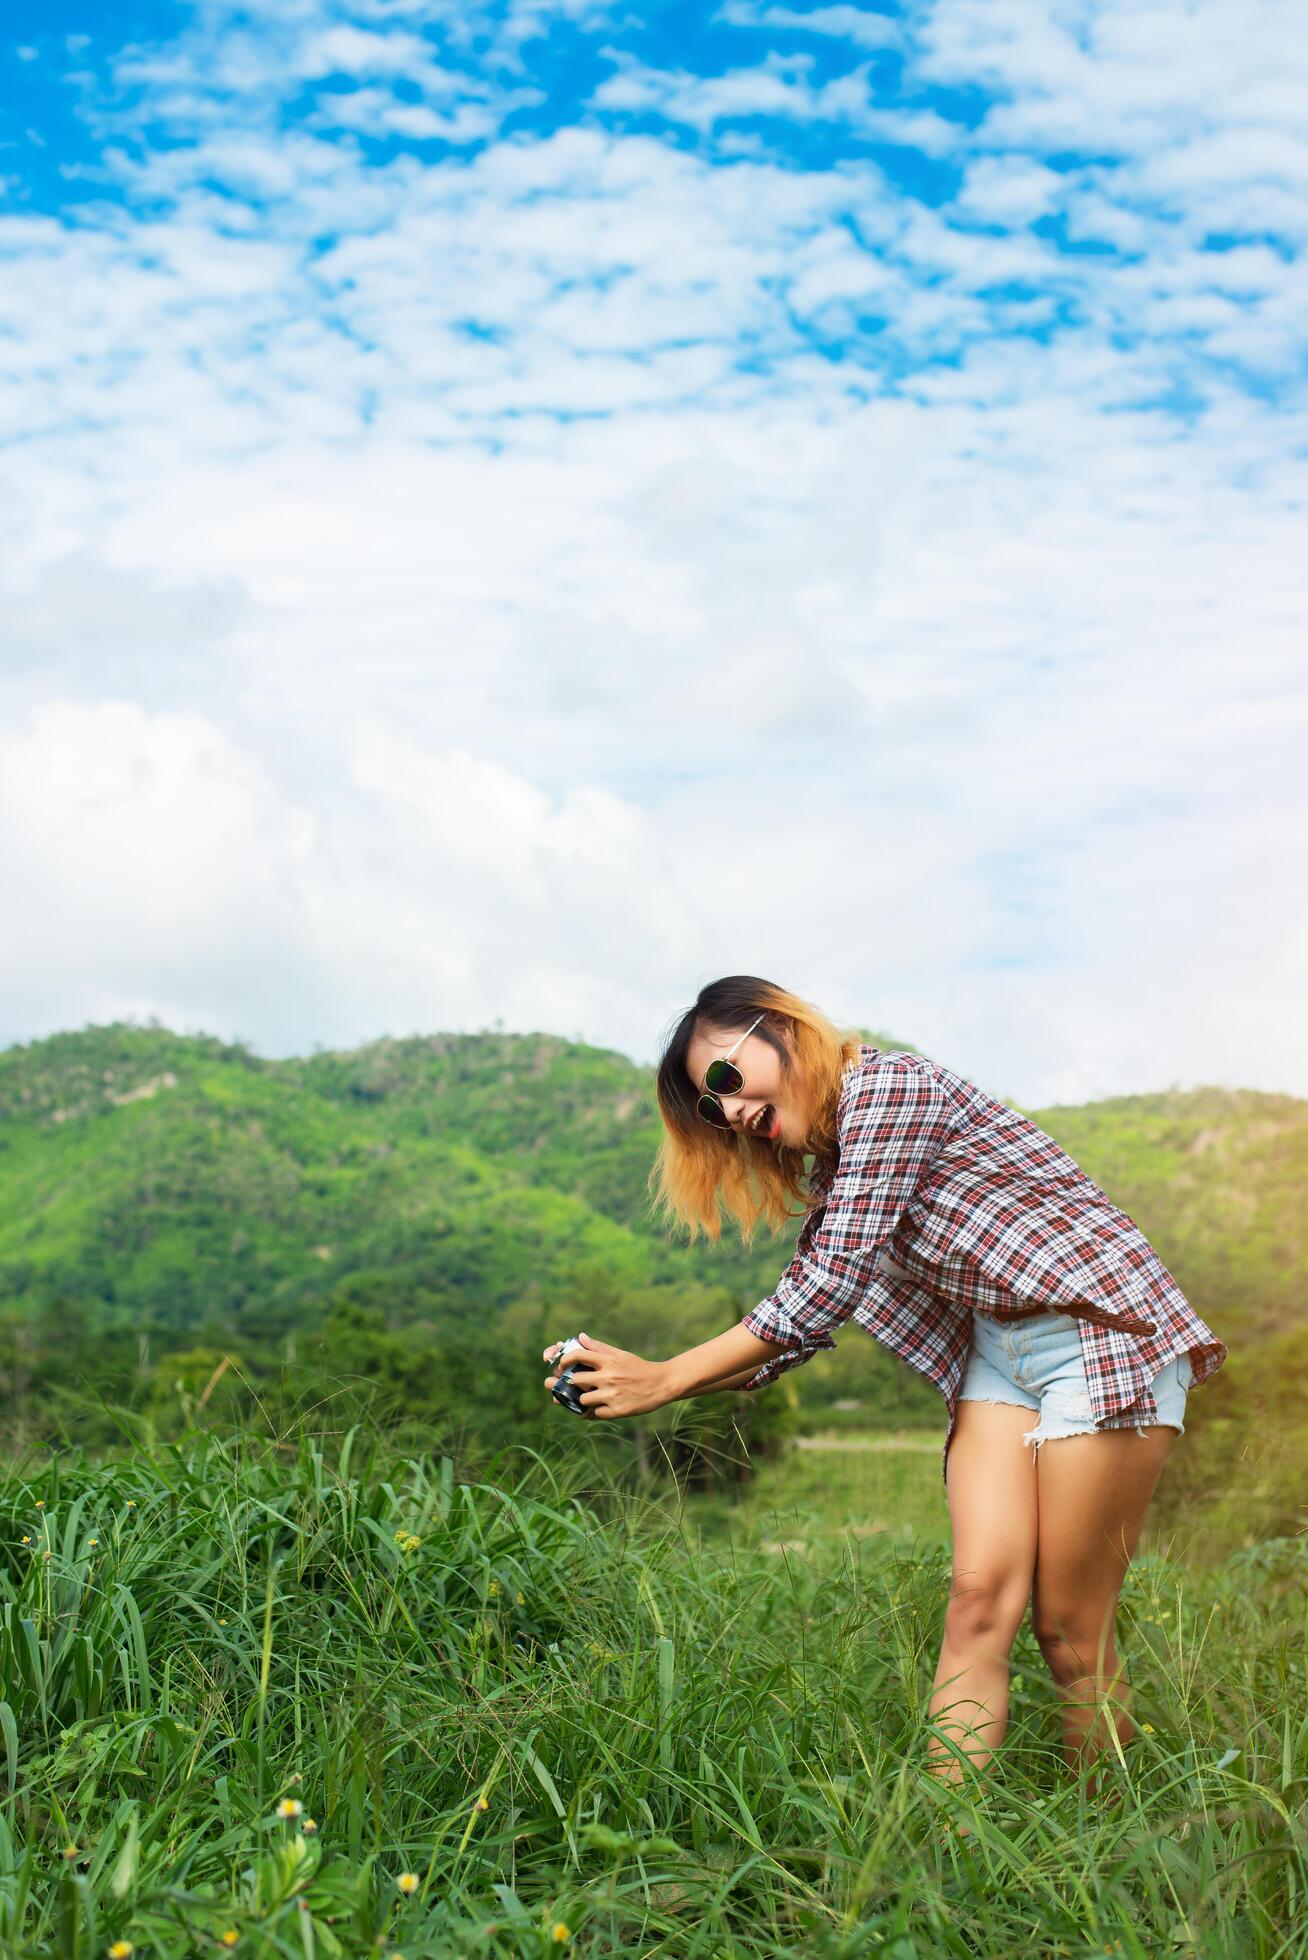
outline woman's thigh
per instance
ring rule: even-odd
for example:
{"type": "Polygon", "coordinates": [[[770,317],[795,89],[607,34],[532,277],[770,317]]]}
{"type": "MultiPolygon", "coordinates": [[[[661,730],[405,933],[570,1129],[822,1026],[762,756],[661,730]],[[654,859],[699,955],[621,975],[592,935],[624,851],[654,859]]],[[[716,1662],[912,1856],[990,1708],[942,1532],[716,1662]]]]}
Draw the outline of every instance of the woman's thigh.
{"type": "Polygon", "coordinates": [[[1031,1452],[1023,1447],[1021,1436],[1032,1415],[1023,1407],[977,1400],[960,1401],[946,1467],[947,1491],[953,1541],[953,1594],[988,1596],[1004,1617],[1013,1617],[1014,1629],[1020,1624],[1030,1597],[1038,1543],[1037,1480],[1031,1452]]]}
{"type": "Polygon", "coordinates": [[[1068,1639],[1092,1652],[1109,1621],[1161,1470],[1178,1436],[1175,1428],[1158,1424],[1143,1430],[1110,1430],[1051,1438],[1039,1452],[1037,1471],[1038,1538],[1033,1600],[1033,1623],[1041,1640],[1068,1639]]]}

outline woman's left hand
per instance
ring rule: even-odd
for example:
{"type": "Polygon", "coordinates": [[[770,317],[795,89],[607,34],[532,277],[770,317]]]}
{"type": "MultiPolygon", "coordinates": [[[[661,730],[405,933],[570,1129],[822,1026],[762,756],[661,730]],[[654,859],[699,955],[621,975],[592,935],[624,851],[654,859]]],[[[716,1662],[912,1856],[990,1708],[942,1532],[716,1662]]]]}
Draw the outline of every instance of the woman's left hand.
{"type": "MultiPolygon", "coordinates": [[[[668,1400],[665,1366],[582,1334],[583,1355],[573,1351],[563,1365],[577,1368],[572,1377],[588,1415],[602,1419],[633,1416],[652,1411],[668,1400]]],[[[551,1390],[558,1377],[558,1373],[545,1377],[545,1387],[551,1390]]],[[[544,1350],[544,1358],[549,1361],[556,1351],[554,1347],[544,1350]]]]}

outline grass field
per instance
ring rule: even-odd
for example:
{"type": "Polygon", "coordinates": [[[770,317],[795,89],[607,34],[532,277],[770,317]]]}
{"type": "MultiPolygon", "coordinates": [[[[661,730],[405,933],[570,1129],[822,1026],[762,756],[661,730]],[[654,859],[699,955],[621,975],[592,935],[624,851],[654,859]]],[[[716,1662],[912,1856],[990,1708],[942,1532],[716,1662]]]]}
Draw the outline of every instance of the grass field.
{"type": "Polygon", "coordinates": [[[1153,1552],[1134,1567],[1122,1614],[1143,1731],[1112,1807],[1092,1802],[1059,1764],[1055,1701],[1026,1632],[1017,1649],[1013,1732],[994,1780],[982,1792],[949,1792],[922,1772],[922,1720],[948,1578],[938,1448],[803,1451],[765,1468],[742,1505],[641,1501],[595,1485],[591,1467],[509,1453],[469,1484],[447,1459],[396,1459],[356,1435],[333,1448],[199,1438],[96,1465],[43,1465],[0,1481],[0,1942],[6,1955],[406,1955],[839,1956],[1194,1954],[1271,1959],[1301,1953],[1308,1877],[1308,1545],[1273,1540],[1201,1573],[1153,1552]],[[969,1845],[943,1828],[961,1815],[976,1826],[969,1845]]]}

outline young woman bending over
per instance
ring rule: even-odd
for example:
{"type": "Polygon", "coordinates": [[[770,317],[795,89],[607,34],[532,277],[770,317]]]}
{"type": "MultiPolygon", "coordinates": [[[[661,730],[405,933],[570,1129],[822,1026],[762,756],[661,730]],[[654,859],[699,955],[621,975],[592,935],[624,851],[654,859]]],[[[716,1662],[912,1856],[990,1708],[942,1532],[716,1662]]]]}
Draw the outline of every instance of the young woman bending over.
{"type": "Polygon", "coordinates": [[[588,1337],[576,1380],[591,1417],[626,1418],[704,1391],[759,1388],[833,1343],[830,1330],[851,1319],[935,1383],[948,1408],[944,1471],[953,1542],[951,1589],[931,1705],[930,1767],[948,1780],[984,1765],[1006,1731],[1010,1648],[1030,1604],[1036,1639],[1061,1694],[1068,1761],[1093,1760],[1107,1746],[1110,1722],[1120,1743],[1134,1733],[1114,1635],[1116,1602],[1158,1475],[1182,1428],[1187,1389],[1218,1371],[1227,1350],[1198,1316],[1135,1223],[1034,1123],[948,1068],[917,1054],[882,1050],[844,1034],[808,1002],[765,980],[739,975],[707,985],[668,1036],[656,1075],[664,1134],[650,1181],[663,1211],[695,1234],[719,1237],[721,1204],[749,1237],[761,1217],[777,1229],[804,1207],[795,1253],[770,1296],[728,1331],[660,1363],[588,1337]]]}

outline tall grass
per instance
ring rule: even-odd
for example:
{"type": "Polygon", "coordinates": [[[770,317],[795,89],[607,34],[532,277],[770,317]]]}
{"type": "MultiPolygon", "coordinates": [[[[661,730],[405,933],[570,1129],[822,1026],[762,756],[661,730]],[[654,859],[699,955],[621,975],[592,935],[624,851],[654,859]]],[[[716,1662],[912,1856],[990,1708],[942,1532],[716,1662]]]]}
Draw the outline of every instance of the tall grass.
{"type": "Polygon", "coordinates": [[[474,1481],[459,1481],[451,1459],[395,1458],[355,1433],[334,1447],[196,1436],[99,1464],[70,1460],[0,1481],[0,1938],[5,1954],[91,1956],[128,1941],[138,1954],[524,1956],[559,1953],[720,1956],[1212,1954],[1264,1959],[1301,1952],[1308,1839],[1308,1550],[1274,1541],[1194,1576],[1156,1555],[1136,1566],[1122,1614],[1143,1732],[1109,1805],[1060,1766],[1054,1698],[1030,1646],[1018,1647],[1013,1735],[983,1788],[950,1791],[924,1774],[922,1723],[948,1573],[945,1544],[880,1532],[811,1561],[701,1529],[676,1501],[659,1506],[601,1486],[581,1495],[575,1468],[512,1451],[474,1481]]]}

